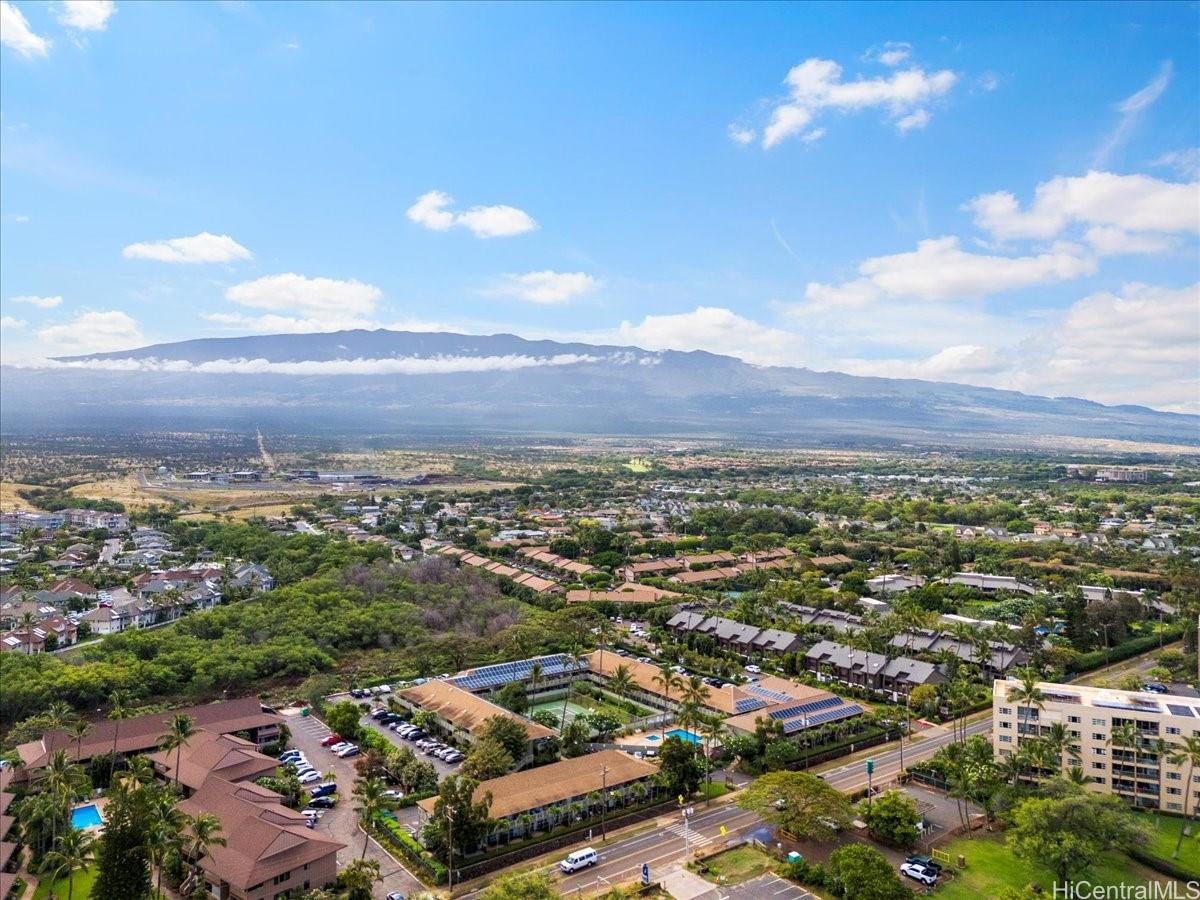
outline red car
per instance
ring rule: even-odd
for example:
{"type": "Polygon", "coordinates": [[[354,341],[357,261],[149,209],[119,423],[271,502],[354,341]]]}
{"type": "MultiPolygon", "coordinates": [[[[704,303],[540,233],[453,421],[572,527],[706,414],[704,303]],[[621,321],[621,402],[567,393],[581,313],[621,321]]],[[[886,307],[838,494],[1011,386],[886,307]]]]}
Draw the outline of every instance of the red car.
{"type": "Polygon", "coordinates": [[[321,741],[321,746],[328,747],[343,742],[343,738],[336,734],[331,734],[321,741]]]}

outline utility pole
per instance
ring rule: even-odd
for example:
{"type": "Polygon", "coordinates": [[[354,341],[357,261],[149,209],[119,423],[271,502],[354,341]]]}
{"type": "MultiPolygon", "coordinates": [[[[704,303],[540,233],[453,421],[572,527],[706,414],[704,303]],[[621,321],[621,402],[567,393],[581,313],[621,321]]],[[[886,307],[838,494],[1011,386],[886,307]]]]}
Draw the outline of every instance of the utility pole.
{"type": "Polygon", "coordinates": [[[601,817],[602,835],[602,842],[606,842],[606,817],[608,805],[608,800],[606,784],[606,780],[609,769],[606,764],[601,769],[602,775],[602,790],[601,794],[602,800],[602,813],[601,817]]]}
{"type": "Polygon", "coordinates": [[[453,818],[452,811],[448,805],[445,808],[447,823],[447,839],[448,859],[447,874],[448,882],[447,887],[449,893],[452,889],[453,885],[453,818]]]}

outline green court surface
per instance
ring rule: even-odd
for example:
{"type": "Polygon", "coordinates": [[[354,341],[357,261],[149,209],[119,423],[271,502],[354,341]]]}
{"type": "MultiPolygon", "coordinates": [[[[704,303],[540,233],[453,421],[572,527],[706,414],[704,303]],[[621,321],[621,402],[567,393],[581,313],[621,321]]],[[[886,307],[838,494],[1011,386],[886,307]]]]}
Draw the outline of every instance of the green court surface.
{"type": "MultiPolygon", "coordinates": [[[[528,718],[532,717],[534,713],[541,711],[548,711],[561,725],[564,705],[561,699],[554,701],[546,701],[531,705],[526,714],[528,718]]],[[[573,701],[568,701],[566,705],[566,721],[570,722],[580,715],[587,715],[591,710],[573,701]]]]}

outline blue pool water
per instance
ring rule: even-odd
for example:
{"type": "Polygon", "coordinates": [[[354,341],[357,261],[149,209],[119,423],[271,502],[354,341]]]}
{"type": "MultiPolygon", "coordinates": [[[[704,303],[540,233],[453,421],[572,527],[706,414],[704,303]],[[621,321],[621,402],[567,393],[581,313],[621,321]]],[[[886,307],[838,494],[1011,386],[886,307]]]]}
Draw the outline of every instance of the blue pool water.
{"type": "Polygon", "coordinates": [[[701,744],[701,738],[687,730],[681,729],[673,729],[666,732],[667,737],[675,737],[687,742],[694,744],[701,744]]]}
{"type": "Polygon", "coordinates": [[[95,804],[88,804],[74,808],[71,813],[71,824],[76,829],[83,829],[101,826],[103,821],[95,804]]]}
{"type": "Polygon", "coordinates": [[[652,742],[656,742],[660,739],[658,735],[647,735],[645,740],[652,742]]]}

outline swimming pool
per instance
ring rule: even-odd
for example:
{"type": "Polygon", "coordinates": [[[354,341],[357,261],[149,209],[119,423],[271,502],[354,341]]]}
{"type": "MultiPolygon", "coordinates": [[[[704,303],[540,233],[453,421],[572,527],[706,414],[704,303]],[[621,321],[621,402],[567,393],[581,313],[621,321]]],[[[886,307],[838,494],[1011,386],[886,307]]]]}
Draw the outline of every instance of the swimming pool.
{"type": "Polygon", "coordinates": [[[82,830],[99,827],[104,823],[95,804],[87,804],[74,808],[71,812],[71,824],[76,829],[82,830]]]}
{"type": "Polygon", "coordinates": [[[673,729],[666,732],[666,737],[675,737],[687,742],[694,744],[701,744],[701,738],[695,734],[683,729],[673,729]]]}

